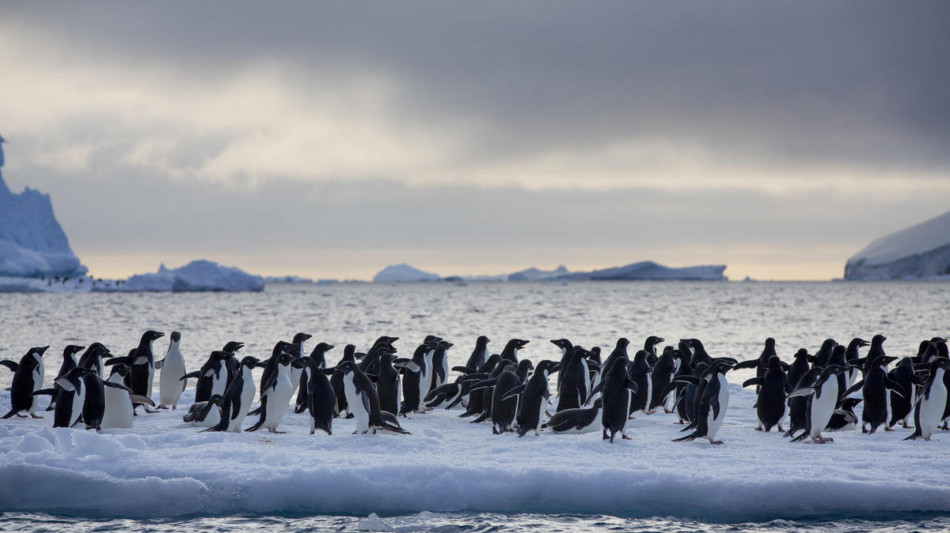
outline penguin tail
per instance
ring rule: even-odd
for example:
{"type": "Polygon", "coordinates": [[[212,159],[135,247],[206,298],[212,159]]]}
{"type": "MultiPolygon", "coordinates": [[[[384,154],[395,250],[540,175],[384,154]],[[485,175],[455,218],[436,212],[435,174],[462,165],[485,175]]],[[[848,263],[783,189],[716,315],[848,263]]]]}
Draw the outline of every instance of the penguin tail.
{"type": "Polygon", "coordinates": [[[258,408],[248,412],[247,415],[252,416],[256,416],[260,414],[261,412],[261,407],[258,407],[258,408]]]}
{"type": "Polygon", "coordinates": [[[799,442],[804,440],[809,434],[806,430],[803,433],[798,436],[793,438],[790,442],[799,442]]]}
{"type": "Polygon", "coordinates": [[[483,413],[483,414],[471,422],[472,423],[480,423],[490,418],[490,413],[483,413]]]}
{"type": "Polygon", "coordinates": [[[672,440],[672,442],[689,442],[694,440],[702,436],[697,430],[689,435],[672,440]]]}
{"type": "Polygon", "coordinates": [[[262,426],[265,421],[262,417],[257,423],[250,427],[245,430],[245,432],[252,432],[256,431],[262,427],[262,426]]]}
{"type": "Polygon", "coordinates": [[[14,407],[13,409],[12,409],[1,418],[4,419],[8,419],[15,415],[17,411],[16,410],[14,407]]]}
{"type": "Polygon", "coordinates": [[[785,438],[793,437],[795,430],[796,432],[796,428],[792,427],[791,426],[789,430],[785,432],[781,435],[785,438]]]}

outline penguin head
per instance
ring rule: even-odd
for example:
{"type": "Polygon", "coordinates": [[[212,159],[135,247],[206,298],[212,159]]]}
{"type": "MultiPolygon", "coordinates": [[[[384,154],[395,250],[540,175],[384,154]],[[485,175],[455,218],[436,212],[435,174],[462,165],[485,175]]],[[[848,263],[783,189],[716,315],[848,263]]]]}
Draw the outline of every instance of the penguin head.
{"type": "Polygon", "coordinates": [[[490,339],[486,336],[482,335],[483,336],[479,336],[476,342],[476,346],[483,347],[489,343],[490,343],[490,339]]]}
{"type": "Polygon", "coordinates": [[[181,338],[181,333],[178,331],[173,331],[170,336],[171,341],[176,343],[180,342],[181,338]]]}
{"type": "Polygon", "coordinates": [[[803,348],[800,348],[796,353],[794,357],[797,359],[803,358],[807,358],[811,357],[809,353],[808,355],[807,349],[803,348]]]}
{"type": "Polygon", "coordinates": [[[99,358],[105,357],[111,355],[108,349],[102,343],[98,342],[94,342],[87,347],[85,353],[84,351],[83,357],[90,356],[90,357],[99,358]]]}
{"type": "Polygon", "coordinates": [[[777,355],[773,355],[769,357],[768,364],[768,369],[781,369],[781,359],[777,355]]]}
{"type": "Polygon", "coordinates": [[[246,345],[242,342],[234,341],[230,341],[223,347],[222,351],[226,352],[230,354],[234,354],[246,345]]]}
{"type": "Polygon", "coordinates": [[[276,360],[283,352],[291,347],[291,343],[284,341],[278,341],[275,345],[272,352],[272,358],[276,360]]]}
{"type": "Polygon", "coordinates": [[[346,374],[353,373],[358,370],[357,365],[352,361],[342,361],[336,368],[341,371],[344,375],[346,374]]]}
{"type": "Polygon", "coordinates": [[[222,395],[218,394],[213,394],[209,399],[208,401],[220,407],[224,401],[224,397],[222,395]]]}
{"type": "Polygon", "coordinates": [[[307,333],[299,332],[293,336],[292,344],[299,345],[313,337],[307,333]]]}
{"type": "Polygon", "coordinates": [[[855,338],[852,340],[852,344],[856,345],[858,347],[865,347],[870,345],[871,344],[867,341],[863,339],[859,338],[855,338]]]}
{"type": "Polygon", "coordinates": [[[74,355],[85,348],[84,346],[74,345],[69,345],[64,348],[63,354],[64,358],[68,358],[74,355]]]}
{"type": "Polygon", "coordinates": [[[546,372],[549,374],[554,373],[558,364],[552,361],[548,360],[541,360],[537,365],[535,369],[536,373],[542,372],[546,372]]]}
{"type": "Polygon", "coordinates": [[[616,344],[616,348],[619,349],[626,349],[630,343],[629,339],[625,338],[626,337],[622,337],[617,340],[616,344]]]}
{"type": "Polygon", "coordinates": [[[214,351],[210,354],[210,358],[217,361],[220,361],[225,359],[232,355],[232,354],[226,351],[214,351]]]}
{"type": "Polygon", "coordinates": [[[769,348],[774,349],[775,345],[775,339],[771,337],[770,337],[766,339],[765,344],[767,348],[769,348]]]}
{"type": "Polygon", "coordinates": [[[112,371],[111,369],[110,377],[113,375],[118,374],[123,377],[127,376],[129,373],[129,366],[123,363],[119,363],[112,366],[112,371]]]}
{"type": "Polygon", "coordinates": [[[282,352],[277,359],[277,363],[280,365],[287,366],[291,364],[296,358],[295,356],[287,352],[282,352]]]}
{"type": "Polygon", "coordinates": [[[522,339],[513,339],[510,341],[514,346],[514,347],[519,349],[522,348],[530,342],[530,341],[522,339]]]}
{"type": "Polygon", "coordinates": [[[34,347],[29,350],[28,354],[31,354],[37,357],[42,357],[47,350],[48,350],[49,346],[45,346],[41,347],[34,347]]]}
{"type": "Polygon", "coordinates": [[[835,340],[830,338],[829,338],[822,342],[822,344],[820,350],[831,350],[837,344],[835,340]]]}
{"type": "Polygon", "coordinates": [[[588,353],[588,359],[592,360],[598,363],[602,362],[601,361],[601,348],[595,345],[588,353]]]}
{"type": "Polygon", "coordinates": [[[713,373],[725,374],[727,372],[732,369],[735,364],[734,362],[729,360],[726,358],[720,358],[715,360],[710,370],[713,373]]]}
{"type": "Polygon", "coordinates": [[[871,341],[872,345],[877,345],[879,346],[883,344],[883,342],[887,340],[887,339],[883,334],[878,334],[873,337],[871,341]]]}
{"type": "Polygon", "coordinates": [[[524,359],[518,363],[517,372],[523,381],[529,372],[534,369],[534,365],[530,360],[524,359]]]}
{"type": "Polygon", "coordinates": [[[447,350],[454,346],[454,343],[445,340],[441,340],[438,346],[442,349],[447,350]]]}
{"type": "Polygon", "coordinates": [[[153,330],[148,330],[142,335],[142,340],[146,342],[150,342],[158,339],[166,335],[162,332],[160,332],[153,330]]]}
{"type": "Polygon", "coordinates": [[[551,343],[563,350],[571,350],[572,346],[571,342],[565,338],[550,340],[551,343]]]}
{"type": "Polygon", "coordinates": [[[666,339],[656,336],[650,336],[646,338],[644,345],[646,347],[652,347],[664,341],[666,339]]]}
{"type": "Polygon", "coordinates": [[[322,353],[325,353],[333,349],[335,346],[325,342],[321,342],[315,346],[312,352],[311,351],[311,356],[317,356],[322,353]]]}
{"type": "Polygon", "coordinates": [[[390,345],[399,340],[399,337],[381,336],[374,342],[374,346],[382,344],[390,344],[390,345]]]}
{"type": "Polygon", "coordinates": [[[256,367],[260,367],[264,366],[258,359],[252,356],[245,356],[241,361],[241,367],[247,367],[252,369],[256,367]]]}
{"type": "Polygon", "coordinates": [[[356,346],[352,344],[347,344],[344,348],[343,361],[355,361],[355,354],[356,346]]]}
{"type": "Polygon", "coordinates": [[[437,342],[443,340],[439,337],[435,335],[428,335],[423,339],[423,344],[436,344],[437,342]]]}

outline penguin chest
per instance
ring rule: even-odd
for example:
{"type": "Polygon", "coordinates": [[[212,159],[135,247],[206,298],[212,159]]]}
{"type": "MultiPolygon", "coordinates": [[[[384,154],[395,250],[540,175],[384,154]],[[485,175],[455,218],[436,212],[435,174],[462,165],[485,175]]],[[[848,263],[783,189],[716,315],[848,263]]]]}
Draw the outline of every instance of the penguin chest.
{"type": "Polygon", "coordinates": [[[128,393],[123,390],[110,387],[106,387],[104,392],[105,400],[105,407],[101,424],[102,429],[113,428],[131,428],[133,417],[132,403],[128,393]]]}
{"type": "Polygon", "coordinates": [[[72,427],[80,418],[85,401],[85,385],[80,385],[74,393],[71,415],[69,421],[69,427],[72,427]]]}
{"type": "Polygon", "coordinates": [[[223,395],[227,385],[227,370],[223,366],[218,369],[216,373],[211,376],[212,382],[212,395],[216,394],[223,395]]]}
{"type": "Polygon", "coordinates": [[[275,388],[267,392],[268,397],[265,427],[276,429],[280,423],[287,410],[287,407],[293,394],[293,387],[289,372],[281,371],[278,376],[275,388]]]}
{"type": "Polygon", "coordinates": [[[365,407],[361,394],[357,390],[353,381],[353,373],[345,374],[343,379],[344,385],[344,391],[349,409],[356,419],[357,423],[357,431],[362,432],[366,432],[369,427],[369,422],[370,414],[365,407]]]}
{"type": "Polygon", "coordinates": [[[832,416],[837,402],[837,380],[832,378],[825,381],[820,388],[820,396],[816,390],[816,395],[811,398],[811,435],[818,435],[826,427],[832,416]]]}
{"type": "Polygon", "coordinates": [[[935,431],[942,418],[947,402],[948,392],[946,387],[943,382],[943,369],[939,369],[931,386],[929,397],[925,396],[921,399],[919,406],[919,413],[920,429],[923,436],[927,437],[935,431]]]}

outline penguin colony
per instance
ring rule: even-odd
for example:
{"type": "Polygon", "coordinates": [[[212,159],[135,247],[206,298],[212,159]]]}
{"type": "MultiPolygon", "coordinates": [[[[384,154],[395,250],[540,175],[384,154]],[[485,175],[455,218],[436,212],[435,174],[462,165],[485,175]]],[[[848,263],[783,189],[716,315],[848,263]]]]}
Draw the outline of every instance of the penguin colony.
{"type": "Polygon", "coordinates": [[[937,429],[950,430],[950,355],[947,338],[922,340],[915,356],[899,358],[885,355],[883,335],[875,335],[870,342],[855,337],[846,346],[828,338],[814,355],[801,348],[790,362],[780,360],[771,337],[758,358],[745,361],[709,355],[700,339],[684,339],[658,350],[665,339],[651,335],[630,359],[628,338],[620,338],[605,359],[598,348],[587,349],[563,338],[549,341],[560,351],[560,358],[532,363],[517,356],[529,341],[511,338],[499,353],[490,353],[488,337],[480,336],[465,365],[450,367],[457,374],[451,382],[448,351],[454,344],[431,334],[414,349],[411,358],[396,357],[396,337],[382,336],[364,353],[347,344],[337,365],[327,365],[327,355],[335,346],[320,342],[308,353],[304,345],[312,336],[300,332],[290,341],[278,341],[267,358],[237,357],[244,344],[233,341],[211,353],[200,369],[186,373],[179,332],[173,332],[164,359],[155,360],[153,343],[165,334],[147,330],[136,347],[118,358],[102,343],[66,346],[52,388],[43,388],[47,346],[31,348],[19,361],[2,360],[0,364],[13,371],[10,411],[2,417],[39,417],[39,396],[50,396],[54,427],[130,428],[138,410],[176,409],[190,378],[195,380],[195,399],[182,419],[208,431],[256,431],[262,428],[276,434],[289,407],[310,417],[310,434],[320,430],[331,436],[334,418],[356,418],[357,433],[407,433],[398,417],[457,407],[474,423],[489,422],[493,433],[578,433],[601,432],[603,440],[626,439],[625,424],[637,414],[671,413],[683,428],[677,442],[705,439],[714,444],[729,406],[728,371],[743,368],[757,371],[742,387],[756,387],[757,432],[775,429],[793,442],[831,443],[823,433],[858,428],[867,434],[899,428],[914,430],[906,439],[930,440],[937,429]],[[152,399],[155,371],[160,371],[157,406],[152,399]],[[860,421],[853,408],[863,402],[860,421]],[[259,382],[255,382],[253,369],[262,369],[259,382]],[[258,417],[245,429],[246,417],[258,417]]]}

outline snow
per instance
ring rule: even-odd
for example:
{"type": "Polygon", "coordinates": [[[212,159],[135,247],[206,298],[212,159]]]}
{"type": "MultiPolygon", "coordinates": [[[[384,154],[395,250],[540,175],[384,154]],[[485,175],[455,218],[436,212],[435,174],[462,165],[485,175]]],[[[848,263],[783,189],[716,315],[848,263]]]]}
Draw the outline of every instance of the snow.
{"type": "Polygon", "coordinates": [[[950,274],[950,211],[924,222],[874,240],[866,247],[849,259],[845,268],[845,279],[890,279],[921,278],[934,279],[950,274]]]}
{"type": "MultiPolygon", "coordinates": [[[[27,277],[42,276],[76,276],[85,274],[87,270],[72,251],[65,233],[55,217],[49,195],[27,188],[21,193],[12,193],[0,173],[0,276],[27,277]]],[[[2,148],[3,139],[0,137],[0,167],[3,167],[4,158],[2,148]]]]}
{"type": "MultiPolygon", "coordinates": [[[[608,444],[597,433],[581,435],[494,436],[488,423],[472,424],[456,416],[460,411],[439,410],[400,421],[413,435],[353,435],[355,420],[334,420],[334,435],[310,435],[307,415],[288,412],[280,428],[288,433],[202,433],[180,420],[193,398],[193,387],[184,392],[184,408],[136,417],[133,429],[95,432],[51,427],[51,412],[45,420],[13,419],[0,421],[0,493],[2,511],[50,511],[119,517],[160,517],[254,513],[396,514],[429,511],[584,513],[624,516],[681,516],[736,521],[763,519],[917,511],[950,512],[950,490],[945,471],[950,435],[938,434],[933,442],[902,442],[909,430],[865,436],[856,431],[833,433],[836,442],[827,445],[793,444],[776,433],[755,432],[754,393],[731,384],[732,402],[719,436],[727,444],[714,446],[705,441],[672,444],[680,428],[669,414],[641,415],[627,424],[633,440],[608,444]]],[[[360,524],[367,530],[384,530],[389,524],[371,515],[360,524]]],[[[0,412],[9,408],[9,396],[3,395],[0,412]]]]}
{"type": "Polygon", "coordinates": [[[441,276],[420,270],[405,263],[388,266],[375,275],[372,281],[376,283],[401,282],[438,281],[442,280],[441,276]]]}
{"type": "Polygon", "coordinates": [[[235,267],[227,267],[208,260],[195,260],[180,268],[168,269],[163,263],[155,274],[138,274],[131,277],[123,284],[111,290],[126,292],[196,292],[215,291],[238,292],[258,292],[264,290],[265,283],[263,277],[249,274],[235,267]]]}

